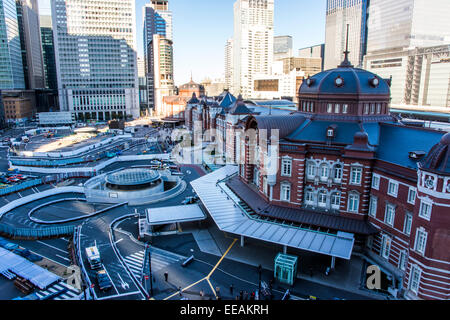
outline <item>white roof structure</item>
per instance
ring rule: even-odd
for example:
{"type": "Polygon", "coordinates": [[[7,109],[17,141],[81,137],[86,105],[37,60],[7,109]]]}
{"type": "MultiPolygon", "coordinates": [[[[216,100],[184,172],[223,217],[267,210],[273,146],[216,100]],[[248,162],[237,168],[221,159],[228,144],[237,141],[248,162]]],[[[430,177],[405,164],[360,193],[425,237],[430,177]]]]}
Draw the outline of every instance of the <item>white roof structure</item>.
{"type": "Polygon", "coordinates": [[[226,232],[289,247],[308,251],[345,259],[350,260],[354,244],[354,236],[351,234],[340,232],[336,235],[330,234],[279,224],[252,219],[240,208],[238,204],[240,200],[222,181],[226,178],[236,174],[239,169],[235,166],[227,166],[190,183],[220,230],[226,232]]]}
{"type": "Polygon", "coordinates": [[[11,252],[5,249],[0,247],[0,274],[6,271],[10,271],[19,276],[30,281],[34,285],[41,289],[45,289],[52,284],[60,280],[60,277],[46,270],[22,257],[11,252]]]}
{"type": "Polygon", "coordinates": [[[147,221],[148,225],[161,225],[175,223],[191,222],[194,221],[204,220],[206,216],[198,204],[191,205],[186,205],[170,207],[155,208],[151,208],[146,210],[147,214],[147,221]]]}

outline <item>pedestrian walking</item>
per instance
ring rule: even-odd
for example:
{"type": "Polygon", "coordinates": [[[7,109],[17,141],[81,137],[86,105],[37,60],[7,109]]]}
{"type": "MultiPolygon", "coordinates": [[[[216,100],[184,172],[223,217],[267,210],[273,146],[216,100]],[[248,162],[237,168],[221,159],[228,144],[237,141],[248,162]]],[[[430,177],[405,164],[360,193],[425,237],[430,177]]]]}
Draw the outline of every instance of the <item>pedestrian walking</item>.
{"type": "Polygon", "coordinates": [[[202,290],[200,290],[200,296],[203,301],[204,295],[204,291],[202,290]]]}
{"type": "Polygon", "coordinates": [[[239,300],[243,300],[243,292],[241,289],[239,296],[239,300]]]}
{"type": "Polygon", "coordinates": [[[182,290],[181,286],[178,288],[180,297],[182,296],[182,290]]]}
{"type": "Polygon", "coordinates": [[[244,291],[243,298],[243,300],[247,300],[248,296],[248,295],[247,291],[244,291]]]}
{"type": "Polygon", "coordinates": [[[234,288],[232,283],[230,286],[230,294],[233,295],[233,292],[234,288]]]}
{"type": "Polygon", "coordinates": [[[164,275],[166,283],[168,280],[168,272],[165,272],[164,275]]]}

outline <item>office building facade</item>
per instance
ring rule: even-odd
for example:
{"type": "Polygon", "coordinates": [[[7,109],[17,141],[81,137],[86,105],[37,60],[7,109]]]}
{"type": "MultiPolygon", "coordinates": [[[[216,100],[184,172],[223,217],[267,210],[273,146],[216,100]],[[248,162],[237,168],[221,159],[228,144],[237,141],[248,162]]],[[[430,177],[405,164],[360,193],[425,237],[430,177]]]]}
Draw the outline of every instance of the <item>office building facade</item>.
{"type": "Polygon", "coordinates": [[[118,118],[139,117],[138,86],[135,29],[135,0],[111,0],[107,1],[95,0],[81,1],[71,0],[54,0],[52,4],[52,13],[60,105],[61,111],[73,111],[79,120],[108,120],[118,118]]]}
{"type": "Polygon", "coordinates": [[[234,51],[233,46],[233,39],[228,39],[226,44],[225,47],[225,83],[226,89],[230,90],[231,92],[233,89],[233,55],[234,51]]]}
{"type": "Polygon", "coordinates": [[[147,76],[147,88],[148,104],[147,108],[150,112],[151,109],[156,110],[159,102],[161,107],[162,100],[162,96],[174,91],[173,78],[173,48],[172,44],[173,38],[173,34],[172,13],[169,9],[169,1],[165,0],[152,0],[143,7],[144,28],[143,32],[144,40],[144,50],[145,68],[147,76]],[[155,62],[154,58],[162,57],[159,62],[155,62]],[[159,48],[163,51],[156,54],[156,50],[159,48]],[[163,83],[157,83],[160,79],[163,83]],[[170,59],[170,66],[167,65],[170,59]],[[160,62],[165,65],[159,65],[160,62]],[[161,97],[158,100],[157,96],[161,97]],[[159,36],[155,38],[155,35],[159,36]]]}
{"type": "Polygon", "coordinates": [[[248,98],[252,95],[253,81],[254,74],[269,74],[273,60],[274,40],[274,0],[237,0],[234,5],[234,28],[233,51],[233,94],[242,94],[243,98],[248,98]]]}
{"type": "Polygon", "coordinates": [[[37,0],[17,0],[16,3],[18,24],[21,44],[22,58],[26,88],[29,89],[45,88],[45,79],[43,62],[41,38],[40,33],[40,20],[37,0]]]}
{"type": "Polygon", "coordinates": [[[17,12],[15,0],[0,0],[0,36],[2,45],[0,47],[0,89],[25,89],[25,83],[22,58],[20,37],[19,28],[17,17],[17,12]]]}
{"type": "Polygon", "coordinates": [[[327,0],[326,19],[325,54],[324,69],[335,68],[343,59],[346,46],[347,30],[347,25],[349,25],[349,48],[351,48],[349,59],[357,66],[362,66],[364,56],[366,52],[367,42],[367,38],[368,0],[327,0]]]}
{"type": "Polygon", "coordinates": [[[422,0],[371,0],[369,9],[367,55],[365,56],[364,67],[387,78],[392,77],[392,103],[399,105],[408,105],[442,107],[450,107],[450,65],[449,56],[450,30],[448,26],[448,15],[450,11],[450,2],[443,0],[426,1],[422,0]]]}
{"type": "Polygon", "coordinates": [[[42,46],[43,64],[44,72],[45,88],[54,90],[58,89],[56,68],[55,51],[52,25],[51,16],[47,15],[40,17],[40,22],[41,40],[42,46]]]}
{"type": "Polygon", "coordinates": [[[277,61],[282,59],[287,58],[293,57],[293,40],[291,36],[275,36],[274,39],[274,60],[277,61]]]}

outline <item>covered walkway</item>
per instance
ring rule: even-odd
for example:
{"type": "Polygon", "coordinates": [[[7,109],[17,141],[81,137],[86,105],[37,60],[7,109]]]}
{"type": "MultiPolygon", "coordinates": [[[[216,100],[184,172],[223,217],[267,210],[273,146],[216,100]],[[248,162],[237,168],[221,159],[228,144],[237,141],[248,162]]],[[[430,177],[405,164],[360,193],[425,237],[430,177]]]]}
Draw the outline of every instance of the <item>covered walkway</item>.
{"type": "Polygon", "coordinates": [[[247,215],[245,211],[240,205],[240,200],[227,186],[224,180],[236,174],[239,169],[235,166],[227,166],[190,183],[218,227],[222,231],[241,236],[241,245],[243,245],[243,239],[246,237],[281,245],[286,249],[289,247],[327,255],[336,258],[342,258],[348,260],[351,258],[354,242],[354,235],[350,233],[339,232],[336,234],[332,234],[255,219],[247,215]]]}

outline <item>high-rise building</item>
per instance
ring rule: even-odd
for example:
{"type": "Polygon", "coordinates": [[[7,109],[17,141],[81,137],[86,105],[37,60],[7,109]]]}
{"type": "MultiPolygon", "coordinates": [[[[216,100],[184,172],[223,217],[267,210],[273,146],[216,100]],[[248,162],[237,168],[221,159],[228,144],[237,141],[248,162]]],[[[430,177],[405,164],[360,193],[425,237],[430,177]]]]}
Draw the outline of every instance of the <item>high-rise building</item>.
{"type": "Polygon", "coordinates": [[[444,0],[371,0],[369,10],[367,52],[368,54],[398,51],[405,49],[413,49],[419,47],[427,47],[450,44],[450,29],[448,19],[450,12],[450,1],[444,0]]]}
{"type": "Polygon", "coordinates": [[[450,107],[450,30],[447,17],[450,13],[450,2],[445,0],[371,0],[369,9],[367,54],[364,59],[364,68],[387,78],[392,77],[391,93],[392,97],[392,104],[445,107],[450,107]]]}
{"type": "MultiPolygon", "coordinates": [[[[145,68],[147,76],[148,106],[148,110],[158,108],[157,103],[162,101],[162,96],[156,100],[156,88],[163,89],[168,92],[173,92],[174,88],[173,81],[173,49],[172,45],[173,37],[172,13],[169,9],[169,4],[168,0],[151,0],[150,3],[146,4],[143,9],[144,28],[143,32],[144,40],[144,50],[145,68]],[[162,45],[161,49],[171,54],[160,61],[167,64],[167,59],[171,61],[171,65],[158,66],[152,59],[155,53],[151,51],[156,50],[161,43],[162,45]],[[155,79],[162,79],[163,83],[157,84],[155,79]],[[154,73],[162,71],[164,75],[154,73]],[[164,79],[165,76],[169,76],[171,79],[164,79]],[[157,40],[153,37],[158,34],[157,40]],[[149,47],[154,48],[149,51],[149,47]],[[172,86],[166,88],[165,85],[172,86]]],[[[157,57],[161,56],[158,52],[157,57]]]]}
{"type": "Polygon", "coordinates": [[[234,51],[233,46],[233,39],[228,39],[226,44],[225,47],[225,85],[227,90],[233,91],[233,55],[234,51]]]}
{"type": "Polygon", "coordinates": [[[61,111],[73,111],[79,119],[90,119],[107,120],[116,118],[139,117],[137,63],[135,31],[135,0],[53,0],[52,5],[52,13],[60,105],[61,111]]]}
{"type": "Polygon", "coordinates": [[[147,81],[145,67],[145,59],[142,57],[138,57],[138,71],[139,93],[139,100],[141,116],[147,116],[149,115],[148,110],[148,102],[147,81]]]}
{"type": "Polygon", "coordinates": [[[317,45],[300,49],[299,48],[298,56],[301,58],[321,58],[322,60],[322,67],[321,65],[322,71],[321,69],[322,72],[324,68],[325,50],[325,44],[319,44],[321,45],[317,45]]]}
{"type": "Polygon", "coordinates": [[[343,61],[346,45],[347,25],[349,25],[349,36],[348,43],[350,50],[349,60],[356,66],[362,66],[363,58],[366,52],[367,42],[367,36],[368,0],[327,0],[326,19],[325,59],[324,64],[324,69],[330,69],[335,68],[343,61]]]}
{"type": "Polygon", "coordinates": [[[17,12],[15,0],[0,0],[0,37],[2,45],[0,47],[0,56],[2,57],[0,61],[0,89],[25,89],[25,83],[22,58],[20,37],[17,16],[17,12]]]}
{"type": "Polygon", "coordinates": [[[259,74],[270,74],[273,60],[274,40],[274,0],[237,0],[234,5],[234,32],[233,47],[234,51],[233,58],[233,93],[240,94],[245,98],[249,98],[251,96],[254,83],[254,75],[259,74]]]}
{"type": "Polygon", "coordinates": [[[147,64],[149,68],[147,81],[151,82],[147,84],[149,89],[148,99],[152,101],[156,115],[161,114],[161,110],[163,102],[163,98],[166,96],[171,96],[174,94],[175,90],[173,74],[173,42],[170,40],[158,34],[154,34],[153,39],[149,44],[147,49],[148,55],[148,59],[147,64]]]}
{"type": "Polygon", "coordinates": [[[282,59],[287,58],[293,57],[293,40],[291,36],[277,36],[275,37],[274,38],[274,60],[277,61],[282,59]]]}
{"type": "Polygon", "coordinates": [[[24,70],[24,75],[27,89],[45,88],[45,79],[43,63],[42,49],[40,31],[40,24],[38,4],[37,0],[16,0],[17,14],[21,45],[23,66],[24,70]]]}
{"type": "Polygon", "coordinates": [[[57,90],[58,86],[57,81],[56,62],[55,57],[55,51],[53,33],[52,22],[51,16],[47,15],[41,15],[40,18],[40,24],[41,38],[43,59],[43,63],[45,79],[45,87],[53,90],[57,90]]]}

